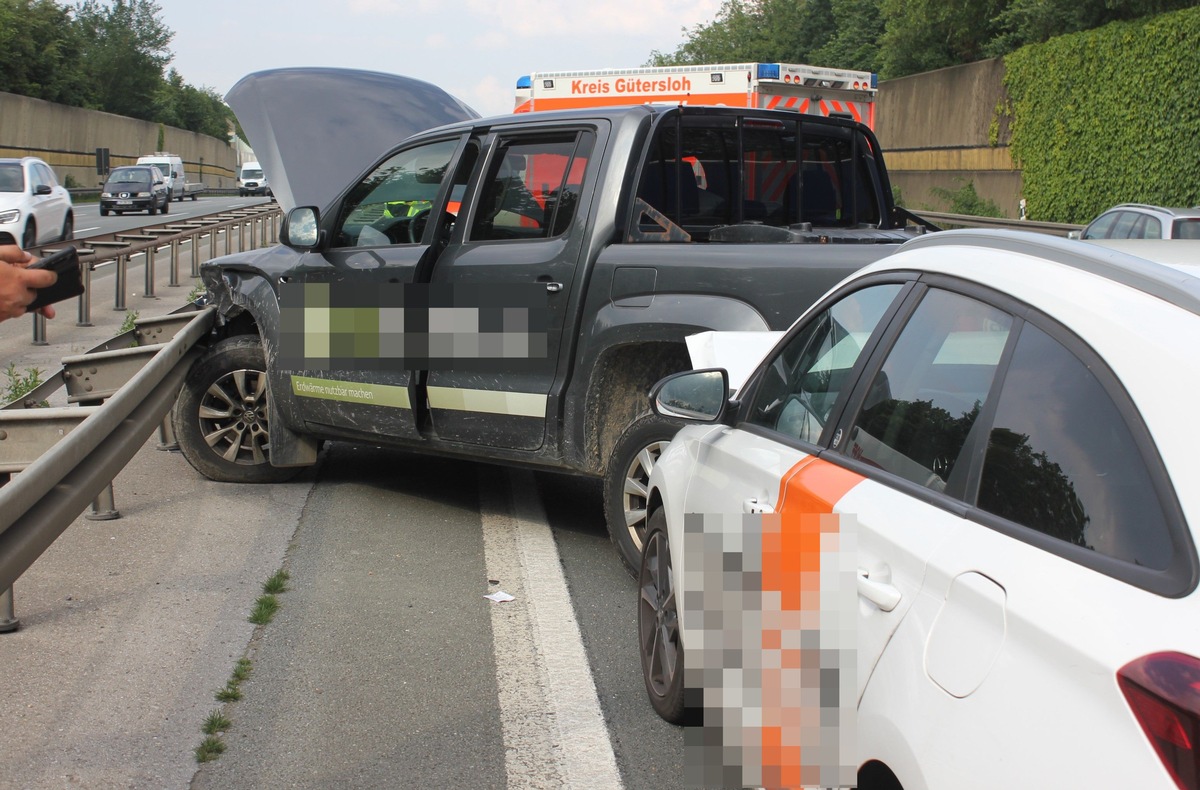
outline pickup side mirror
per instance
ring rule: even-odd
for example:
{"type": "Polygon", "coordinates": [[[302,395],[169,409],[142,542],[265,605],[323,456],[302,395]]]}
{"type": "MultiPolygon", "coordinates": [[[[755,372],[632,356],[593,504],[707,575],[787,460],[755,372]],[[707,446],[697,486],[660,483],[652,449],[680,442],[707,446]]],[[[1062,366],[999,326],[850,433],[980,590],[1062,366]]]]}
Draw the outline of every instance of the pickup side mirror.
{"type": "Polygon", "coordinates": [[[663,417],[686,420],[691,422],[712,423],[720,422],[725,415],[729,404],[728,391],[728,374],[723,368],[687,371],[669,376],[658,383],[651,391],[651,405],[654,412],[663,417]]]}
{"type": "Polygon", "coordinates": [[[319,246],[323,235],[319,227],[319,211],[314,207],[298,207],[291,210],[285,218],[280,231],[280,242],[286,246],[301,250],[313,250],[319,246]]]}

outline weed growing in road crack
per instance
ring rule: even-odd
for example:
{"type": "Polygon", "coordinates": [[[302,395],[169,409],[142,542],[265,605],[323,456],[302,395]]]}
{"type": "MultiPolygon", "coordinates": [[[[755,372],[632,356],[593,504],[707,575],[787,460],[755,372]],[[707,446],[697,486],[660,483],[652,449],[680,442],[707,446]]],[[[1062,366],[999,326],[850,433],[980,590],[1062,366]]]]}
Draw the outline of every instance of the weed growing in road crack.
{"type": "MultiPolygon", "coordinates": [[[[248,620],[257,625],[267,625],[281,606],[276,595],[288,591],[289,573],[281,568],[262,584],[263,594],[256,600],[248,620]]],[[[227,747],[220,736],[232,726],[232,720],[221,710],[215,710],[208,715],[201,728],[206,737],[195,750],[196,762],[203,763],[216,759],[227,747]]],[[[236,661],[230,677],[225,686],[215,693],[216,700],[223,703],[231,703],[242,699],[241,684],[251,675],[252,663],[249,658],[241,658],[236,661]]]]}
{"type": "Polygon", "coordinates": [[[248,620],[257,625],[265,625],[269,623],[278,610],[280,605],[277,597],[273,594],[264,594],[257,599],[248,620]]]}
{"type": "Polygon", "coordinates": [[[206,734],[215,736],[229,729],[232,725],[232,721],[219,710],[213,710],[206,719],[201,730],[206,734]]]}
{"type": "Polygon", "coordinates": [[[276,594],[288,591],[287,582],[290,577],[286,570],[281,569],[274,574],[263,584],[262,589],[265,594],[276,594]]]}
{"type": "Polygon", "coordinates": [[[226,749],[225,744],[221,738],[214,735],[208,735],[195,750],[196,761],[200,763],[208,762],[217,758],[226,749]]]}

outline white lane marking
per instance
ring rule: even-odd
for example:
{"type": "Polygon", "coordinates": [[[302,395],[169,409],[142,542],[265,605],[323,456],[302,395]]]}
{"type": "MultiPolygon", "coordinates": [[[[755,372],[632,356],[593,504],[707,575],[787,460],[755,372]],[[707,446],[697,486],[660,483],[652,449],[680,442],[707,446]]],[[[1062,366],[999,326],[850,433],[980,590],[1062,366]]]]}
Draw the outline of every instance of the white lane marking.
{"type": "Polygon", "coordinates": [[[490,606],[508,788],[589,788],[618,790],[623,787],[553,537],[543,511],[531,472],[485,468],[481,483],[481,508],[487,578],[500,580],[499,588],[517,597],[515,601],[490,606]]]}

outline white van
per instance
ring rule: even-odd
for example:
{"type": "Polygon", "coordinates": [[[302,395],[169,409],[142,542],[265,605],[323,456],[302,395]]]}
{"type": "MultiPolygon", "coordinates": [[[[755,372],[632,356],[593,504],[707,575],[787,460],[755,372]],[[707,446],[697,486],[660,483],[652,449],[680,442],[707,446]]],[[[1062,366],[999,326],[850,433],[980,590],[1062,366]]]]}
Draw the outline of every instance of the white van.
{"type": "Polygon", "coordinates": [[[164,152],[155,152],[154,154],[141,156],[136,163],[140,165],[153,165],[158,167],[165,177],[168,190],[168,198],[182,201],[185,195],[185,189],[186,179],[183,161],[180,156],[164,152]]]}
{"type": "Polygon", "coordinates": [[[243,162],[238,179],[239,196],[256,195],[272,195],[271,190],[260,164],[255,161],[243,162]]]}

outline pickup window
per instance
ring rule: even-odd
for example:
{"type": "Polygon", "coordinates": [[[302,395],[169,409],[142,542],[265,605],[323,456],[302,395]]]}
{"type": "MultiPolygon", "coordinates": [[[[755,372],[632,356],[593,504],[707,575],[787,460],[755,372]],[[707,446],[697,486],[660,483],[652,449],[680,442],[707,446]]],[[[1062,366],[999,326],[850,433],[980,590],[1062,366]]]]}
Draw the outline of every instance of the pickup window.
{"type": "Polygon", "coordinates": [[[800,117],[789,119],[694,115],[662,121],[650,143],[637,190],[632,238],[643,241],[705,241],[713,227],[746,223],[785,227],[810,222],[813,226],[850,228],[878,224],[882,214],[874,185],[874,165],[871,147],[850,128],[823,126],[819,128],[800,117]]]}
{"type": "Polygon", "coordinates": [[[444,177],[451,158],[458,144],[457,138],[436,142],[400,152],[383,163],[351,190],[344,203],[334,243],[335,247],[376,246],[416,242],[444,177]]]}
{"type": "Polygon", "coordinates": [[[489,170],[482,183],[482,191],[470,236],[471,241],[482,241],[549,238],[564,233],[573,219],[592,144],[592,135],[575,131],[550,135],[500,141],[489,170]]]}

